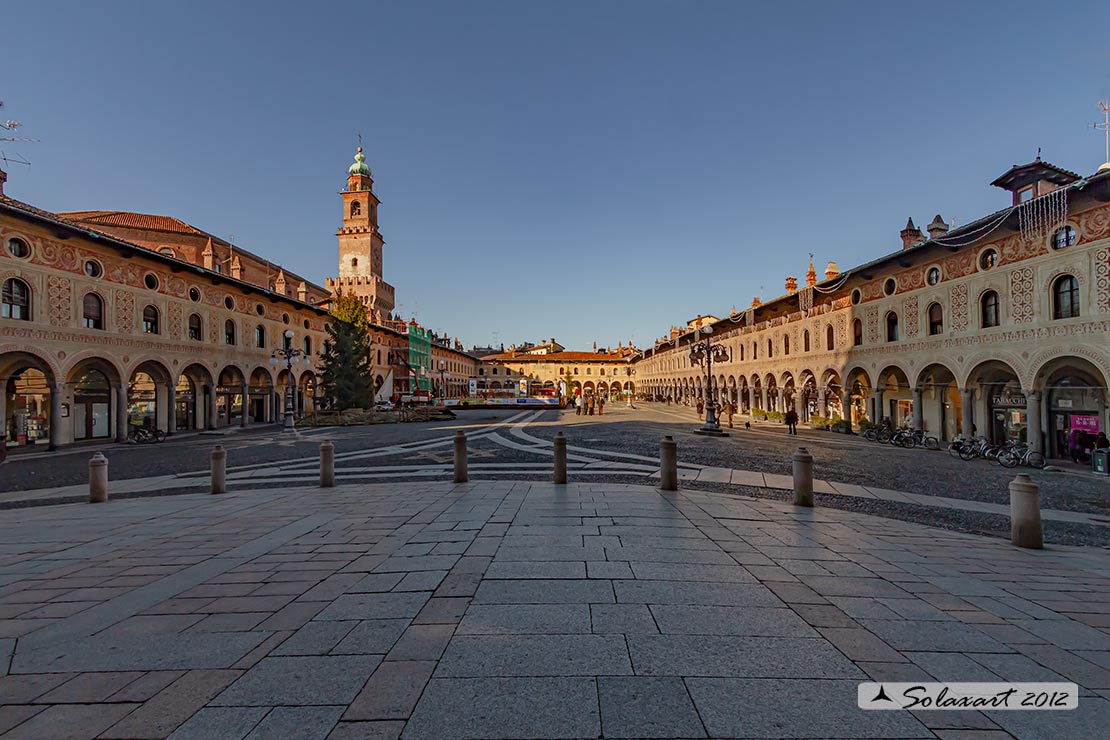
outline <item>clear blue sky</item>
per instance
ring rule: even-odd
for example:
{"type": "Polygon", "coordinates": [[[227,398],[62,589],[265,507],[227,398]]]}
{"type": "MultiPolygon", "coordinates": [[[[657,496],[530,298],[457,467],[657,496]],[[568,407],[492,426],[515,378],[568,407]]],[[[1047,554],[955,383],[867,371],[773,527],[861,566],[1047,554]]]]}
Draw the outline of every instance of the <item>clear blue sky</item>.
{"type": "Polygon", "coordinates": [[[788,273],[803,278],[810,251],[820,271],[832,259],[844,269],[896,249],[907,215],[922,227],[937,213],[960,224],[1006,205],[1007,194],[987,186],[1005,168],[1036,156],[1089,175],[1102,161],[1104,139],[1086,126],[1100,117],[1094,102],[1110,95],[1110,2],[759,3],[755,2],[561,2],[79,2],[7,2],[0,10],[0,98],[37,144],[2,145],[32,160],[32,166],[9,165],[8,194],[50,210],[115,209],[172,215],[241,244],[319,282],[335,271],[341,190],[360,130],[380,198],[386,279],[395,285],[403,314],[473,343],[533,341],[552,336],[574,349],[633,340],[644,347],[675,323],[780,295],[788,273]]]}

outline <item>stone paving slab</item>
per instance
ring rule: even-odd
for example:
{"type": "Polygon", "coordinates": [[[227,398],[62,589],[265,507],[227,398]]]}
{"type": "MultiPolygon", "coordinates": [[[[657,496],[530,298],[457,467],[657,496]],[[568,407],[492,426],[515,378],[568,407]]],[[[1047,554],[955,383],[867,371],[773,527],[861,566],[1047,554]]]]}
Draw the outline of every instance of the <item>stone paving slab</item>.
{"type": "Polygon", "coordinates": [[[180,496],[0,511],[0,732],[12,737],[459,738],[848,738],[973,737],[954,733],[1010,733],[1014,738],[1103,737],[1110,704],[1110,621],[1102,618],[1110,598],[1110,552],[1066,547],[1024,552],[1000,541],[835,510],[799,510],[782,502],[695,491],[663,493],[645,486],[581,483],[568,486],[507,480],[463,485],[414,482],[180,496]],[[860,712],[855,705],[855,683],[870,680],[1069,680],[1081,684],[1080,709],[1067,713],[860,712]]]}

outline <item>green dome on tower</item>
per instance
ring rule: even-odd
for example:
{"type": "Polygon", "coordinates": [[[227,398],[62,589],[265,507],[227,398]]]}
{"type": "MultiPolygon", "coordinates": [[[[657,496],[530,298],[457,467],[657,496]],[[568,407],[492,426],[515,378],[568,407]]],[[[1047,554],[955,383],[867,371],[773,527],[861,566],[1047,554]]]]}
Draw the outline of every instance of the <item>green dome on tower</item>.
{"type": "Polygon", "coordinates": [[[367,177],[371,177],[371,172],[369,167],[366,163],[364,154],[360,145],[355,156],[355,162],[348,168],[349,175],[362,175],[367,177]]]}

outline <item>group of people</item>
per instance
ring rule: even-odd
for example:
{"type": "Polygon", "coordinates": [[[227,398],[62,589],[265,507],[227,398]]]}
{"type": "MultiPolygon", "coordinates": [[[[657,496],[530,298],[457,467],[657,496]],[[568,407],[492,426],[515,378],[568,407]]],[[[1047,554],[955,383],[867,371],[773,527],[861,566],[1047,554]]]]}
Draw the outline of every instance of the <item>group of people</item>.
{"type": "Polygon", "coordinates": [[[1105,432],[1098,432],[1097,436],[1092,433],[1073,428],[1068,434],[1068,449],[1071,460],[1077,463],[1088,463],[1091,459],[1091,453],[1096,450],[1105,450],[1110,449],[1110,441],[1105,432]]]}
{"type": "Polygon", "coordinates": [[[596,409],[598,416],[602,415],[606,401],[606,395],[589,394],[579,397],[571,396],[570,403],[574,405],[576,415],[594,415],[596,409]]]}

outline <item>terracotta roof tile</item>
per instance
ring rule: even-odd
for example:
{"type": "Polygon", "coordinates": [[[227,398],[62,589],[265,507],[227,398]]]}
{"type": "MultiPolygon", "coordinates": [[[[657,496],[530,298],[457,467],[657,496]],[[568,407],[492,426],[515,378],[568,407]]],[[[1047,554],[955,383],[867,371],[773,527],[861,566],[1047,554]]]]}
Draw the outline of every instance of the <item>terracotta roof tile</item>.
{"type": "Polygon", "coordinates": [[[205,235],[206,233],[177,218],[157,215],[116,211],[81,211],[77,212],[64,212],[59,215],[70,220],[93,225],[104,225],[128,228],[149,229],[180,233],[205,235]]]}

